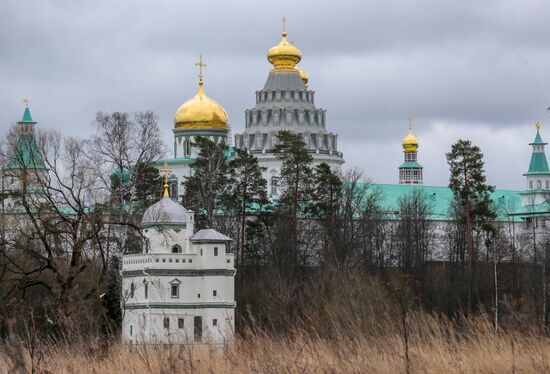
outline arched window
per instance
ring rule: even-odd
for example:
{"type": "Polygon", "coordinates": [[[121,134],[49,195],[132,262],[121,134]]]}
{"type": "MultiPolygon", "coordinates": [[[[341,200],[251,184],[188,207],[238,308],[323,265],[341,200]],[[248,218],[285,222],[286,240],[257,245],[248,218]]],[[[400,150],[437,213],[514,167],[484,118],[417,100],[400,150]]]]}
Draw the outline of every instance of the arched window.
{"type": "Polygon", "coordinates": [[[275,176],[274,175],[271,179],[271,194],[273,195],[277,195],[278,193],[279,178],[275,176]]]}
{"type": "Polygon", "coordinates": [[[174,245],[172,248],[172,253],[181,253],[182,251],[181,252],[181,247],[178,245],[174,245]]]}

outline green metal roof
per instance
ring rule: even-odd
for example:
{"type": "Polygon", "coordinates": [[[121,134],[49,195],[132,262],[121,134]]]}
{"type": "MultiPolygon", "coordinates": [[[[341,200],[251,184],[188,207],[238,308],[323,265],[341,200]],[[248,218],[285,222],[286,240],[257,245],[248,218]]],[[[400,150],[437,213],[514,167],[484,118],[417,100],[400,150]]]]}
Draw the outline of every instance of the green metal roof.
{"type": "Polygon", "coordinates": [[[550,169],[549,169],[545,153],[543,152],[533,152],[532,154],[528,172],[527,171],[526,175],[531,174],[550,174],[550,169]]]}
{"type": "Polygon", "coordinates": [[[423,167],[417,162],[404,162],[398,167],[401,168],[411,168],[422,169],[423,167]]]}
{"type": "Polygon", "coordinates": [[[20,134],[19,138],[12,153],[11,157],[7,165],[7,169],[47,169],[35,138],[33,134],[20,134]]]}
{"type": "MultiPolygon", "coordinates": [[[[380,193],[380,204],[383,210],[390,212],[399,212],[399,200],[416,189],[420,189],[424,193],[432,211],[431,219],[436,220],[450,220],[454,219],[450,213],[450,209],[453,198],[453,194],[451,189],[447,187],[419,185],[391,184],[374,184],[370,186],[372,193],[380,193]]],[[[497,207],[501,207],[505,214],[499,218],[503,219],[506,215],[521,209],[520,191],[506,190],[496,190],[490,195],[497,207]]]]}
{"type": "Polygon", "coordinates": [[[26,107],[24,111],[24,113],[21,121],[19,122],[26,123],[35,123],[32,119],[32,117],[30,111],[28,107],[26,107]]]}
{"type": "Polygon", "coordinates": [[[530,145],[544,145],[548,143],[543,142],[542,138],[541,137],[540,133],[537,129],[537,132],[533,143],[530,143],[530,145]]]}

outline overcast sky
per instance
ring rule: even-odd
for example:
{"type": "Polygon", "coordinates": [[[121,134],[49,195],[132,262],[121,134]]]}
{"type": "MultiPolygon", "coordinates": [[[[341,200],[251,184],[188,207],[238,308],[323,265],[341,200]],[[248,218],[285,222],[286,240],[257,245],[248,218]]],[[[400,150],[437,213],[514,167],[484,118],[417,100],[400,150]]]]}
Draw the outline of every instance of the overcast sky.
{"type": "Polygon", "coordinates": [[[93,131],[92,123],[97,111],[135,111],[152,110],[157,113],[166,143],[172,144],[173,115],[180,104],[195,94],[197,83],[195,61],[201,52],[206,62],[205,87],[207,94],[222,104],[228,112],[233,134],[243,131],[244,110],[254,106],[255,91],[262,88],[271,66],[266,59],[266,51],[280,40],[281,16],[286,15],[289,38],[301,49],[303,56],[300,66],[310,73],[309,87],[316,92],[316,105],[327,110],[327,129],[339,134],[339,146],[346,160],[345,167],[361,167],[372,180],[379,183],[398,183],[397,167],[402,160],[401,140],[407,133],[407,115],[414,115],[414,130],[420,142],[419,161],[424,165],[425,184],[446,185],[449,177],[445,154],[459,137],[470,139],[485,153],[488,181],[499,188],[522,189],[530,155],[529,143],[535,136],[534,122],[541,120],[543,140],[550,137],[550,54],[550,1],[539,0],[489,1],[481,0],[465,1],[349,1],[291,0],[287,1],[89,0],[1,0],[0,5],[0,130],[4,131],[22,116],[22,98],[29,98],[32,114],[42,127],[61,129],[64,133],[84,137],[93,131]]]}

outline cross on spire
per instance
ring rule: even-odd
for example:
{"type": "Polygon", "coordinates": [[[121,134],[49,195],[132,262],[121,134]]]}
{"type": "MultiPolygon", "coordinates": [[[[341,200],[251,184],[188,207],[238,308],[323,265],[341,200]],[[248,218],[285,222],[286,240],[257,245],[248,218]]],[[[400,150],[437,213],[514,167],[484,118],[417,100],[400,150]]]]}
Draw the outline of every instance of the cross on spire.
{"type": "Polygon", "coordinates": [[[540,130],[541,126],[540,122],[537,122],[535,125],[535,126],[538,132],[540,130]]]}
{"type": "Polygon", "coordinates": [[[409,129],[410,132],[412,129],[412,124],[414,120],[413,116],[411,115],[410,115],[407,117],[409,129]]]}
{"type": "Polygon", "coordinates": [[[283,34],[286,34],[286,23],[287,19],[284,15],[281,20],[282,22],[282,28],[283,34]]]}
{"type": "Polygon", "coordinates": [[[159,171],[164,174],[164,190],[163,197],[169,197],[169,193],[168,188],[169,188],[168,179],[168,175],[173,171],[169,169],[168,168],[167,163],[164,163],[163,167],[164,168],[159,171]]]}
{"type": "Polygon", "coordinates": [[[26,105],[24,106],[28,107],[29,103],[29,100],[26,98],[25,98],[21,101],[26,105]]]}
{"type": "Polygon", "coordinates": [[[199,57],[199,61],[194,64],[199,67],[199,78],[202,84],[203,76],[203,67],[206,67],[207,65],[203,63],[202,54],[199,57]]]}

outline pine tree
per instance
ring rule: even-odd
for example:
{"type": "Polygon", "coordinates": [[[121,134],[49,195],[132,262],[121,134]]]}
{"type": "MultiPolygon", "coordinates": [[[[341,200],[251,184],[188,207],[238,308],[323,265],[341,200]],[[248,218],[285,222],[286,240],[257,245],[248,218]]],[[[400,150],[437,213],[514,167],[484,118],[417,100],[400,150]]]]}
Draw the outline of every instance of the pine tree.
{"type": "Polygon", "coordinates": [[[229,186],[224,197],[224,204],[227,209],[232,211],[239,217],[240,233],[240,237],[239,248],[237,252],[237,265],[245,265],[245,253],[247,233],[246,234],[247,218],[252,214],[257,214],[263,212],[269,202],[266,191],[267,182],[262,175],[262,171],[266,168],[261,168],[258,163],[258,159],[244,150],[237,149],[233,158],[229,162],[228,178],[229,186]]]}
{"type": "Polygon", "coordinates": [[[290,261],[290,266],[296,266],[298,262],[298,238],[297,225],[299,216],[305,214],[308,210],[308,205],[311,201],[312,187],[312,157],[307,151],[302,137],[289,131],[279,131],[277,135],[278,141],[274,148],[275,153],[277,158],[282,161],[280,180],[282,188],[282,193],[277,205],[277,211],[285,217],[288,221],[286,237],[287,255],[286,261],[290,261]]]}
{"type": "Polygon", "coordinates": [[[184,197],[184,205],[189,208],[193,209],[197,214],[198,219],[197,222],[199,227],[214,227],[214,218],[216,211],[220,212],[223,207],[223,197],[226,193],[228,186],[228,164],[227,160],[228,148],[225,142],[216,143],[209,139],[202,137],[197,137],[194,144],[199,150],[198,156],[192,165],[193,175],[189,177],[183,182],[185,190],[184,197]]]}
{"type": "Polygon", "coordinates": [[[467,305],[469,313],[471,306],[472,270],[474,257],[473,244],[473,229],[474,225],[486,231],[490,231],[490,224],[495,219],[496,215],[490,195],[490,193],[494,191],[494,187],[486,184],[483,156],[479,147],[475,146],[468,140],[458,140],[452,147],[450,152],[446,154],[448,164],[450,168],[450,178],[449,187],[453,191],[454,199],[458,205],[462,208],[466,229],[467,267],[467,282],[468,286],[467,295],[467,305]]]}

